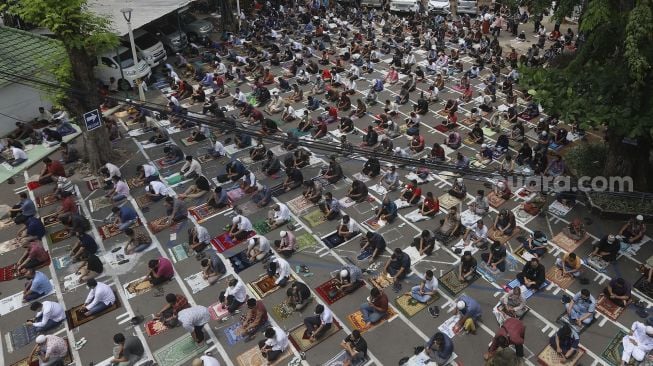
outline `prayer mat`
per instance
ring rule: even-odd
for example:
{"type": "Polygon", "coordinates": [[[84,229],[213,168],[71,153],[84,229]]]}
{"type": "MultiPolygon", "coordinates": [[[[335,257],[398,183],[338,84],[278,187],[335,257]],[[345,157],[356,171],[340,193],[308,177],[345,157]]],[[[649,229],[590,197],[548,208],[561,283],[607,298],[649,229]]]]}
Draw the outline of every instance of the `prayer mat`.
{"type": "Polygon", "coordinates": [[[305,135],[310,135],[310,131],[301,131],[297,128],[292,128],[288,130],[288,134],[292,132],[292,134],[298,137],[307,136],[305,135]]]}
{"type": "Polygon", "coordinates": [[[219,302],[216,302],[208,307],[209,313],[212,320],[217,321],[222,319],[228,315],[228,311],[226,307],[222,307],[224,306],[219,302]]]}
{"type": "Polygon", "coordinates": [[[519,114],[518,113],[518,117],[523,120],[528,121],[529,121],[536,117],[534,117],[530,116],[527,112],[523,112],[519,114]]]}
{"type": "Polygon", "coordinates": [[[144,181],[141,180],[137,177],[132,177],[134,178],[130,178],[126,181],[130,189],[131,188],[132,189],[142,187],[144,186],[144,181]]]}
{"type": "Polygon", "coordinates": [[[617,305],[604,295],[600,294],[597,299],[596,310],[613,321],[616,321],[619,316],[624,312],[626,308],[617,305]]]}
{"type": "Polygon", "coordinates": [[[176,262],[178,262],[187,259],[189,256],[189,248],[188,250],[185,244],[179,244],[169,249],[176,262]]]}
{"type": "Polygon", "coordinates": [[[12,251],[21,247],[20,243],[15,239],[11,239],[4,242],[0,243],[0,254],[3,254],[12,251]]]}
{"type": "Polygon", "coordinates": [[[40,187],[41,186],[39,182],[37,181],[31,181],[26,184],[28,185],[26,185],[29,190],[32,191],[40,187]]]}
{"type": "Polygon", "coordinates": [[[223,329],[227,343],[229,346],[233,345],[239,342],[245,338],[242,335],[238,334],[238,330],[242,324],[242,322],[236,322],[230,326],[223,329]]]}
{"type": "Polygon", "coordinates": [[[112,206],[112,201],[110,198],[102,196],[97,198],[92,199],[89,201],[89,205],[91,212],[94,212],[106,207],[111,206],[112,206]]]}
{"type": "Polygon", "coordinates": [[[100,180],[96,178],[92,178],[88,180],[86,180],[86,183],[87,187],[90,191],[94,191],[100,188],[101,186],[100,180]]]}
{"type": "MultiPolygon", "coordinates": [[[[11,364],[10,366],[40,366],[39,362],[37,358],[34,358],[30,363],[29,361],[29,357],[27,357],[23,359],[11,364]]],[[[68,352],[64,358],[63,363],[65,365],[69,365],[73,363],[73,360],[72,355],[70,349],[70,345],[68,345],[68,352]]]]}
{"type": "MultiPolygon", "coordinates": [[[[342,350],[331,359],[322,364],[322,366],[340,366],[344,365],[346,361],[350,360],[350,358],[345,350],[342,350]]],[[[349,364],[352,366],[361,366],[367,363],[370,360],[366,357],[358,362],[350,362],[349,364]]]]}
{"type": "Polygon", "coordinates": [[[234,209],[240,214],[244,216],[249,216],[259,211],[260,209],[255,202],[254,202],[250,200],[243,203],[239,203],[234,209]]]}
{"type": "Polygon", "coordinates": [[[147,227],[151,230],[153,234],[156,234],[163,231],[168,228],[171,227],[171,223],[168,222],[168,216],[164,216],[155,219],[148,223],[147,222],[147,227]]]}
{"type": "Polygon", "coordinates": [[[79,305],[72,308],[66,311],[66,317],[68,326],[71,330],[102,316],[108,313],[121,307],[120,300],[116,294],[115,299],[116,297],[115,303],[103,311],[99,313],[89,316],[85,315],[86,310],[82,310],[84,304],[79,305]]]}
{"type": "Polygon", "coordinates": [[[256,295],[260,298],[262,298],[278,290],[280,287],[275,283],[276,279],[265,274],[256,280],[249,283],[250,287],[256,295]]]}
{"type": "MultiPolygon", "coordinates": [[[[613,366],[617,366],[621,365],[621,358],[623,351],[623,339],[628,333],[624,332],[626,331],[619,330],[615,336],[611,340],[601,354],[601,358],[609,365],[613,366]]],[[[632,360],[626,365],[635,365],[634,359],[630,359],[632,360]]]]}
{"type": "Polygon", "coordinates": [[[493,241],[497,241],[502,244],[504,244],[514,237],[519,234],[521,230],[520,229],[519,227],[515,227],[513,230],[512,234],[508,235],[502,235],[499,230],[489,229],[488,234],[488,238],[493,241]]]}
{"type": "Polygon", "coordinates": [[[53,193],[51,193],[43,196],[37,197],[36,196],[35,202],[38,208],[41,208],[49,206],[57,202],[58,200],[57,196],[53,193]]]}
{"type": "Polygon", "coordinates": [[[331,305],[345,296],[344,293],[335,289],[336,279],[333,278],[320,285],[315,288],[316,291],[320,296],[327,304],[327,305],[331,305]]]}
{"type": "Polygon", "coordinates": [[[556,200],[552,203],[550,205],[548,209],[549,212],[554,214],[558,216],[564,216],[571,211],[572,207],[567,206],[563,204],[556,200]]]}
{"type": "Polygon", "coordinates": [[[241,354],[236,359],[238,366],[278,366],[282,364],[288,358],[293,354],[290,347],[287,347],[285,351],[279,357],[275,362],[269,363],[264,357],[261,352],[259,347],[255,346],[241,354]]]}
{"type": "Polygon", "coordinates": [[[610,263],[606,261],[599,257],[593,256],[591,256],[586,259],[586,264],[589,266],[602,273],[606,272],[606,269],[610,263]]]}
{"type": "Polygon", "coordinates": [[[440,277],[438,281],[441,287],[448,292],[451,296],[456,296],[481,276],[475,272],[472,279],[469,281],[461,282],[458,278],[458,267],[452,269],[440,277]]]}
{"type": "Polygon", "coordinates": [[[202,223],[212,217],[230,208],[229,206],[220,209],[210,206],[206,203],[203,204],[189,209],[188,208],[188,213],[195,218],[198,223],[202,223]]]}
{"type": "Polygon", "coordinates": [[[52,259],[55,269],[60,270],[65,268],[72,263],[72,258],[68,255],[67,255],[59,257],[52,259]]]}
{"type": "Polygon", "coordinates": [[[318,243],[318,242],[312,234],[308,233],[303,234],[296,237],[297,248],[297,252],[298,252],[311,248],[315,247],[318,243]]]}
{"type": "Polygon", "coordinates": [[[243,240],[237,240],[231,237],[228,233],[224,233],[215,238],[211,239],[211,244],[215,247],[218,252],[221,253],[237,245],[246,240],[255,236],[257,232],[251,231],[247,238],[243,240]]]}
{"type": "MultiPolygon", "coordinates": [[[[283,183],[280,183],[276,185],[271,187],[271,193],[273,197],[277,197],[282,194],[285,193],[285,190],[283,186],[283,183]]],[[[277,179],[278,177],[279,176],[273,177],[275,176],[270,176],[271,179],[277,179]]]]}
{"type": "Polygon", "coordinates": [[[287,207],[289,208],[291,212],[298,215],[305,211],[306,210],[314,206],[314,204],[310,201],[306,199],[303,195],[300,196],[286,202],[287,207]]]}
{"type": "Polygon", "coordinates": [[[497,132],[496,131],[492,129],[487,127],[483,127],[482,129],[484,133],[484,137],[491,137],[495,135],[496,135],[497,132]]]}
{"type": "MultiPolygon", "coordinates": [[[[106,224],[98,228],[99,233],[104,241],[105,240],[106,240],[124,232],[119,229],[118,225],[112,224],[106,224]]],[[[141,225],[140,219],[139,219],[129,227],[133,228],[137,227],[141,225]]]]}
{"type": "Polygon", "coordinates": [[[519,206],[512,210],[515,215],[516,220],[523,225],[527,224],[535,218],[535,216],[525,211],[522,207],[519,206]]]}
{"type": "MultiPolygon", "coordinates": [[[[523,295],[525,299],[529,299],[532,295],[533,296],[536,291],[529,289],[524,286],[520,284],[519,280],[515,279],[513,279],[504,286],[503,287],[506,292],[510,292],[514,288],[518,286],[521,288],[522,294],[523,295]]],[[[550,285],[549,281],[545,280],[538,290],[538,291],[544,289],[550,285]]]]}
{"type": "Polygon", "coordinates": [[[448,319],[443,322],[437,329],[441,332],[445,334],[449,337],[453,339],[461,330],[454,332],[454,328],[456,324],[460,319],[460,315],[453,315],[448,319]]]}
{"type": "Polygon", "coordinates": [[[275,318],[282,320],[289,318],[294,313],[294,309],[289,306],[284,302],[280,304],[274,305],[272,308],[272,312],[275,316],[275,318]]]}
{"type": "Polygon", "coordinates": [[[548,344],[544,349],[538,356],[538,364],[545,366],[549,366],[566,365],[573,366],[577,364],[582,356],[586,353],[580,346],[577,351],[571,359],[565,359],[560,355],[548,344]]]}
{"type": "Polygon", "coordinates": [[[41,219],[43,223],[46,228],[49,227],[53,226],[59,223],[58,216],[56,212],[49,215],[41,217],[41,219]]]}
{"type": "Polygon", "coordinates": [[[326,222],[327,221],[325,216],[323,212],[322,211],[318,209],[311,212],[303,216],[303,219],[308,223],[310,227],[316,227],[326,222]]]}
{"type": "Polygon", "coordinates": [[[380,229],[386,225],[386,221],[382,220],[378,220],[374,217],[372,217],[364,222],[364,224],[370,228],[371,230],[376,231],[380,229]]]}
{"type": "Polygon", "coordinates": [[[137,296],[150,291],[153,287],[153,284],[145,277],[143,277],[124,285],[125,291],[128,299],[130,299],[137,296]]]}
{"type": "Polygon", "coordinates": [[[146,334],[151,337],[154,336],[158,335],[168,330],[169,328],[162,322],[158,320],[148,320],[144,325],[144,329],[146,334]]]}
{"type": "Polygon", "coordinates": [[[337,232],[335,232],[331,234],[322,238],[323,243],[329,247],[331,249],[335,248],[336,247],[345,242],[345,239],[339,236],[337,232]]]}
{"type": "Polygon", "coordinates": [[[339,332],[342,328],[339,323],[335,320],[333,320],[332,325],[324,334],[313,342],[310,341],[310,337],[307,333],[307,328],[305,324],[301,324],[295,327],[289,331],[289,340],[295,347],[299,352],[305,352],[311,349],[329,337],[339,332]]]}
{"type": "Polygon", "coordinates": [[[371,324],[366,324],[363,319],[363,313],[359,310],[351,314],[347,315],[347,319],[353,329],[356,329],[363,333],[381,324],[387,320],[391,320],[398,315],[392,307],[388,307],[386,315],[376,322],[371,324]]]}
{"type": "Polygon", "coordinates": [[[587,234],[585,237],[578,241],[575,240],[567,236],[564,232],[560,232],[551,239],[552,244],[557,246],[569,253],[573,252],[585,242],[589,237],[587,234]]]}
{"type": "Polygon", "coordinates": [[[481,262],[477,267],[476,271],[489,282],[494,282],[496,283],[500,281],[498,281],[498,277],[501,273],[499,269],[495,270],[497,271],[491,269],[485,262],[481,262]]]}
{"type": "Polygon", "coordinates": [[[391,276],[381,274],[377,276],[370,279],[370,283],[375,287],[380,288],[378,289],[383,289],[392,285],[393,285],[394,281],[391,276]]]}
{"type": "Polygon", "coordinates": [[[521,199],[525,201],[527,201],[536,195],[535,194],[535,193],[531,191],[524,187],[521,187],[515,192],[516,196],[516,198],[521,199]]]}
{"type": "Polygon", "coordinates": [[[241,199],[246,196],[246,193],[240,188],[237,188],[227,191],[227,195],[229,199],[231,202],[235,202],[241,199]]]}
{"type": "Polygon", "coordinates": [[[30,344],[36,339],[37,335],[36,328],[31,325],[22,325],[17,328],[9,332],[9,336],[11,340],[11,343],[14,349],[18,349],[30,344]]]}
{"type": "Polygon", "coordinates": [[[495,208],[497,208],[506,202],[506,199],[503,198],[498,195],[493,191],[488,193],[487,197],[489,205],[495,208]]]}
{"type": "Polygon", "coordinates": [[[184,175],[183,177],[180,173],[176,173],[164,178],[165,179],[165,183],[170,186],[174,186],[180,183],[184,180],[184,175]]]}
{"type": "Polygon", "coordinates": [[[394,299],[396,307],[407,317],[412,317],[425,308],[439,299],[440,295],[437,293],[426,303],[422,303],[418,301],[412,297],[411,293],[406,293],[394,299]]]}
{"type": "Polygon", "coordinates": [[[194,358],[203,354],[203,353],[208,347],[207,341],[199,345],[195,342],[190,334],[185,334],[185,335],[175,340],[169,344],[153,352],[153,356],[158,366],[176,366],[185,364],[194,358]]]}
{"type": "Polygon", "coordinates": [[[205,164],[209,162],[210,161],[214,160],[213,156],[209,154],[205,154],[207,155],[202,155],[197,157],[198,162],[201,164],[205,164]]]}
{"type": "Polygon", "coordinates": [[[449,128],[442,124],[439,124],[434,126],[434,129],[442,133],[447,134],[445,133],[449,132],[449,128]]]}
{"type": "Polygon", "coordinates": [[[173,166],[182,162],[182,160],[180,160],[173,162],[168,158],[167,157],[163,157],[154,161],[155,164],[158,169],[165,169],[169,167],[173,166]]]}
{"type": "Polygon", "coordinates": [[[558,268],[558,267],[554,265],[546,272],[546,279],[552,282],[562,289],[568,289],[570,285],[575,281],[575,277],[571,275],[563,275],[562,270],[558,268]]]}
{"type": "Polygon", "coordinates": [[[71,237],[72,235],[72,230],[68,229],[62,229],[53,233],[49,234],[49,237],[51,244],[55,244],[71,237]]]}
{"type": "Polygon", "coordinates": [[[235,272],[238,273],[250,267],[256,263],[256,261],[250,262],[247,255],[247,250],[244,250],[228,258],[233,267],[235,272]]]}
{"type": "Polygon", "coordinates": [[[420,209],[416,209],[405,215],[406,220],[407,219],[414,223],[430,219],[434,217],[435,216],[425,216],[420,213],[420,209]]]}
{"type": "Polygon", "coordinates": [[[195,294],[210,286],[210,284],[203,276],[203,272],[199,272],[184,278],[184,280],[190,288],[192,293],[195,294]]]}
{"type": "Polygon", "coordinates": [[[0,268],[0,282],[9,281],[14,279],[17,273],[16,272],[16,264],[12,264],[7,266],[0,268]]]}
{"type": "Polygon", "coordinates": [[[141,195],[143,196],[136,197],[135,200],[137,204],[138,207],[142,209],[152,202],[148,195],[141,195]]]}
{"type": "Polygon", "coordinates": [[[464,138],[463,142],[468,145],[473,145],[477,144],[472,140],[472,138],[468,136],[464,138]]]}
{"type": "Polygon", "coordinates": [[[452,208],[451,207],[457,206],[460,204],[461,200],[447,193],[438,198],[440,205],[440,207],[448,211],[452,208]]]}
{"type": "Polygon", "coordinates": [[[272,230],[267,222],[267,220],[263,220],[255,223],[252,225],[254,229],[257,233],[259,235],[264,235],[270,232],[272,230]]]}

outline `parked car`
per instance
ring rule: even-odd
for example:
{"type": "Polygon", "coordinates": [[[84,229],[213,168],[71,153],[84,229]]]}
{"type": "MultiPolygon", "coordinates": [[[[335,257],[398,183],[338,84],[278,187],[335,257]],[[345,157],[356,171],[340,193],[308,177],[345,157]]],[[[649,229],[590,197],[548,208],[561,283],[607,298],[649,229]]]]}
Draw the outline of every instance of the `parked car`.
{"type": "Polygon", "coordinates": [[[457,7],[457,13],[460,14],[472,14],[474,15],[478,13],[477,5],[477,1],[458,0],[457,7]]]}
{"type": "Polygon", "coordinates": [[[208,21],[197,18],[189,12],[185,11],[179,13],[179,20],[182,29],[186,34],[190,42],[202,41],[206,40],[211,32],[213,31],[214,27],[212,23],[208,21]]]}
{"type": "MultiPolygon", "coordinates": [[[[152,34],[144,29],[138,29],[133,31],[134,41],[136,49],[139,59],[144,59],[152,69],[168,58],[163,43],[152,34]]],[[[122,39],[122,45],[129,48],[130,44],[129,37],[125,35],[122,39]]]]}
{"type": "Polygon", "coordinates": [[[429,13],[440,14],[449,14],[450,12],[450,4],[449,0],[429,0],[428,5],[428,9],[429,13]]]}
{"type": "Polygon", "coordinates": [[[185,49],[188,44],[188,40],[186,35],[176,27],[166,23],[162,23],[147,29],[152,33],[156,34],[157,36],[169,51],[173,53],[179,52],[185,49]]]}
{"type": "Polygon", "coordinates": [[[119,90],[126,90],[136,86],[136,80],[140,79],[144,80],[150,77],[152,73],[151,68],[145,60],[140,60],[135,64],[133,59],[131,50],[126,47],[118,47],[116,51],[108,51],[97,56],[94,60],[94,65],[93,70],[96,78],[106,85],[110,84],[110,79],[114,78],[117,82],[119,90]]]}
{"type": "Polygon", "coordinates": [[[415,12],[419,11],[419,4],[418,0],[390,0],[390,11],[399,12],[415,12]]]}

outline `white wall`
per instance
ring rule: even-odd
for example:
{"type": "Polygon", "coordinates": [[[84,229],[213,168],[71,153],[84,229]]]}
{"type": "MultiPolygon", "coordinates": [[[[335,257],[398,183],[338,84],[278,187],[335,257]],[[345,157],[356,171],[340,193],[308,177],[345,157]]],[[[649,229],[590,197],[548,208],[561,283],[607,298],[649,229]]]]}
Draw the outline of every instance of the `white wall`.
{"type": "Polygon", "coordinates": [[[13,83],[0,88],[0,116],[0,137],[4,136],[15,129],[16,120],[12,118],[5,116],[6,115],[25,121],[30,121],[36,117],[38,113],[38,107],[43,107],[47,109],[51,109],[51,104],[46,95],[40,91],[31,87],[20,84],[13,83]]]}

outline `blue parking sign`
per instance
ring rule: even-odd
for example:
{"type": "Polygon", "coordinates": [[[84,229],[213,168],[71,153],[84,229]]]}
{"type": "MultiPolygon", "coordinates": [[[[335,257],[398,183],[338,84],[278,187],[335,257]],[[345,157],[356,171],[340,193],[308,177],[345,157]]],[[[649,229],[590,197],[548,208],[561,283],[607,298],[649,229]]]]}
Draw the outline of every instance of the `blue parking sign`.
{"type": "Polygon", "coordinates": [[[102,125],[102,122],[101,115],[97,109],[84,113],[84,119],[86,126],[87,131],[91,131],[98,128],[102,125]]]}

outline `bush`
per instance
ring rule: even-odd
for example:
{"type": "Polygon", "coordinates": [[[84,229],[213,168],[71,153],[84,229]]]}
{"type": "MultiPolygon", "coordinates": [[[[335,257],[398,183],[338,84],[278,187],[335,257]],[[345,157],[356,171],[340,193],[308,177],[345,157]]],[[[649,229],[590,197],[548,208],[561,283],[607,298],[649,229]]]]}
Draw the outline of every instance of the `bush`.
{"type": "Polygon", "coordinates": [[[577,177],[585,176],[594,177],[602,175],[604,170],[605,164],[607,157],[607,146],[599,143],[579,143],[571,147],[565,152],[563,157],[570,172],[577,177]]]}

